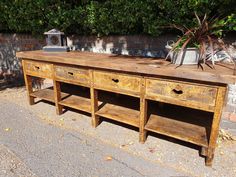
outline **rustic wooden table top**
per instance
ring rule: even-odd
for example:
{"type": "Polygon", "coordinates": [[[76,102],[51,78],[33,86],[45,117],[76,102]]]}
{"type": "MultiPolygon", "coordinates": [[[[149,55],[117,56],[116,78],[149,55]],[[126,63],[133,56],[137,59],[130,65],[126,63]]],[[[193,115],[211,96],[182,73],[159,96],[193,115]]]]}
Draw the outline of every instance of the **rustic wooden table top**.
{"type": "Polygon", "coordinates": [[[203,70],[195,65],[182,66],[178,67],[170,62],[163,59],[151,58],[138,57],[109,54],[102,54],[87,52],[81,52],[77,51],[69,52],[44,52],[40,50],[37,51],[31,51],[17,52],[16,55],[19,58],[56,63],[73,65],[96,68],[100,69],[111,70],[119,72],[125,72],[142,75],[149,76],[155,76],[165,78],[173,78],[181,80],[192,80],[201,82],[205,82],[215,84],[232,84],[236,83],[236,75],[233,75],[234,71],[234,64],[229,65],[220,63],[215,65],[215,70],[205,65],[203,70]]]}

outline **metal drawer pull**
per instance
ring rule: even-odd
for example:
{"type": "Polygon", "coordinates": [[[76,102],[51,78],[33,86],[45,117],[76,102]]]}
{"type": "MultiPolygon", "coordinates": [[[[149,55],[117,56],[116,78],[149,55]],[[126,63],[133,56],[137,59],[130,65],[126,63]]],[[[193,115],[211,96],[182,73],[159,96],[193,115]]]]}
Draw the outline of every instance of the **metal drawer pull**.
{"type": "Polygon", "coordinates": [[[34,65],[35,69],[39,70],[41,68],[39,66],[35,66],[34,65]]]}
{"type": "Polygon", "coordinates": [[[183,91],[178,89],[173,89],[172,91],[176,94],[181,95],[179,94],[183,94],[183,91]]]}
{"type": "Polygon", "coordinates": [[[69,75],[73,76],[73,73],[72,72],[68,72],[69,75]]]}
{"type": "Polygon", "coordinates": [[[118,83],[119,81],[119,79],[112,79],[113,82],[118,83]]]}

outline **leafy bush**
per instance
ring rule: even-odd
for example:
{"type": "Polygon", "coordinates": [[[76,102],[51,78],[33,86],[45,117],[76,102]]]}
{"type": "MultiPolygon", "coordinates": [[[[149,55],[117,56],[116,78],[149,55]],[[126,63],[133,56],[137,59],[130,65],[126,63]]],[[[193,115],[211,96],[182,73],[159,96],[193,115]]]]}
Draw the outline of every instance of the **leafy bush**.
{"type": "Polygon", "coordinates": [[[223,28],[225,30],[235,30],[235,25],[231,25],[236,21],[235,13],[234,15],[235,0],[178,0],[174,1],[170,0],[132,0],[134,1],[126,0],[84,0],[80,1],[72,0],[49,0],[0,0],[0,31],[24,32],[28,32],[36,34],[40,34],[52,28],[57,28],[68,33],[85,34],[96,34],[100,35],[117,34],[143,34],[158,35],[166,31],[166,27],[172,24],[180,24],[190,28],[195,24],[194,19],[194,11],[200,16],[206,13],[210,16],[217,15],[227,16],[226,20],[220,22],[225,24],[223,28]]]}

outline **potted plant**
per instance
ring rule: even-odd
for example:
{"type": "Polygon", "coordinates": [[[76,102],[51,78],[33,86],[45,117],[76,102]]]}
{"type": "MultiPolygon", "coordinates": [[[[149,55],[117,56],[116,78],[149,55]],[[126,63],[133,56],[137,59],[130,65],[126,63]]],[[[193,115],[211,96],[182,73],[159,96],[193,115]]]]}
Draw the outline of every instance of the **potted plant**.
{"type": "Polygon", "coordinates": [[[225,19],[213,18],[209,19],[206,14],[201,20],[195,12],[195,14],[197,25],[191,28],[181,27],[176,25],[172,25],[172,27],[176,28],[182,31],[183,35],[179,37],[177,41],[171,43],[167,43],[166,48],[168,52],[167,58],[170,57],[172,62],[178,65],[187,64],[196,64],[200,65],[204,63],[213,68],[215,63],[217,60],[216,53],[223,50],[228,57],[233,61],[234,61],[227,52],[227,48],[223,41],[220,37],[222,33],[222,30],[225,24],[225,19]]]}
{"type": "Polygon", "coordinates": [[[183,54],[181,57],[181,50],[180,52],[181,44],[177,47],[173,47],[175,46],[175,42],[171,40],[172,41],[168,41],[165,47],[168,52],[168,56],[167,57],[169,56],[171,60],[171,62],[178,65],[182,64],[186,65],[191,64],[198,64],[199,58],[199,51],[198,47],[187,47],[183,50],[183,54]]]}

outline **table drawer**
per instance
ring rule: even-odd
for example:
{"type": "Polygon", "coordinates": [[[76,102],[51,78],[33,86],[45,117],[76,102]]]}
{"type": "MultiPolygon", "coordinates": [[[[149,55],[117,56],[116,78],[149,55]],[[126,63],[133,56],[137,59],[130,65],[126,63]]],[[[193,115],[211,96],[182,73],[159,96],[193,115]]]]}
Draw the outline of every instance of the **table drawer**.
{"type": "Polygon", "coordinates": [[[55,78],[58,80],[67,82],[72,83],[84,84],[89,86],[90,82],[89,71],[85,69],[77,68],[73,67],[57,66],[57,65],[54,67],[55,71],[55,78]]]}
{"type": "Polygon", "coordinates": [[[39,77],[48,78],[52,78],[53,74],[53,65],[51,64],[41,62],[29,61],[25,61],[25,62],[24,66],[25,65],[24,69],[25,67],[25,72],[30,75],[39,77]]]}
{"type": "Polygon", "coordinates": [[[210,111],[214,110],[216,96],[217,92],[217,88],[209,86],[192,84],[191,83],[179,82],[162,80],[146,79],[146,97],[152,99],[183,106],[186,106],[199,109],[210,111]]]}
{"type": "Polygon", "coordinates": [[[130,93],[132,95],[139,95],[140,90],[140,86],[141,78],[139,77],[133,76],[117,73],[102,72],[98,71],[94,71],[94,86],[98,88],[107,90],[111,91],[115,91],[120,93],[124,92],[128,94],[130,93]]]}

